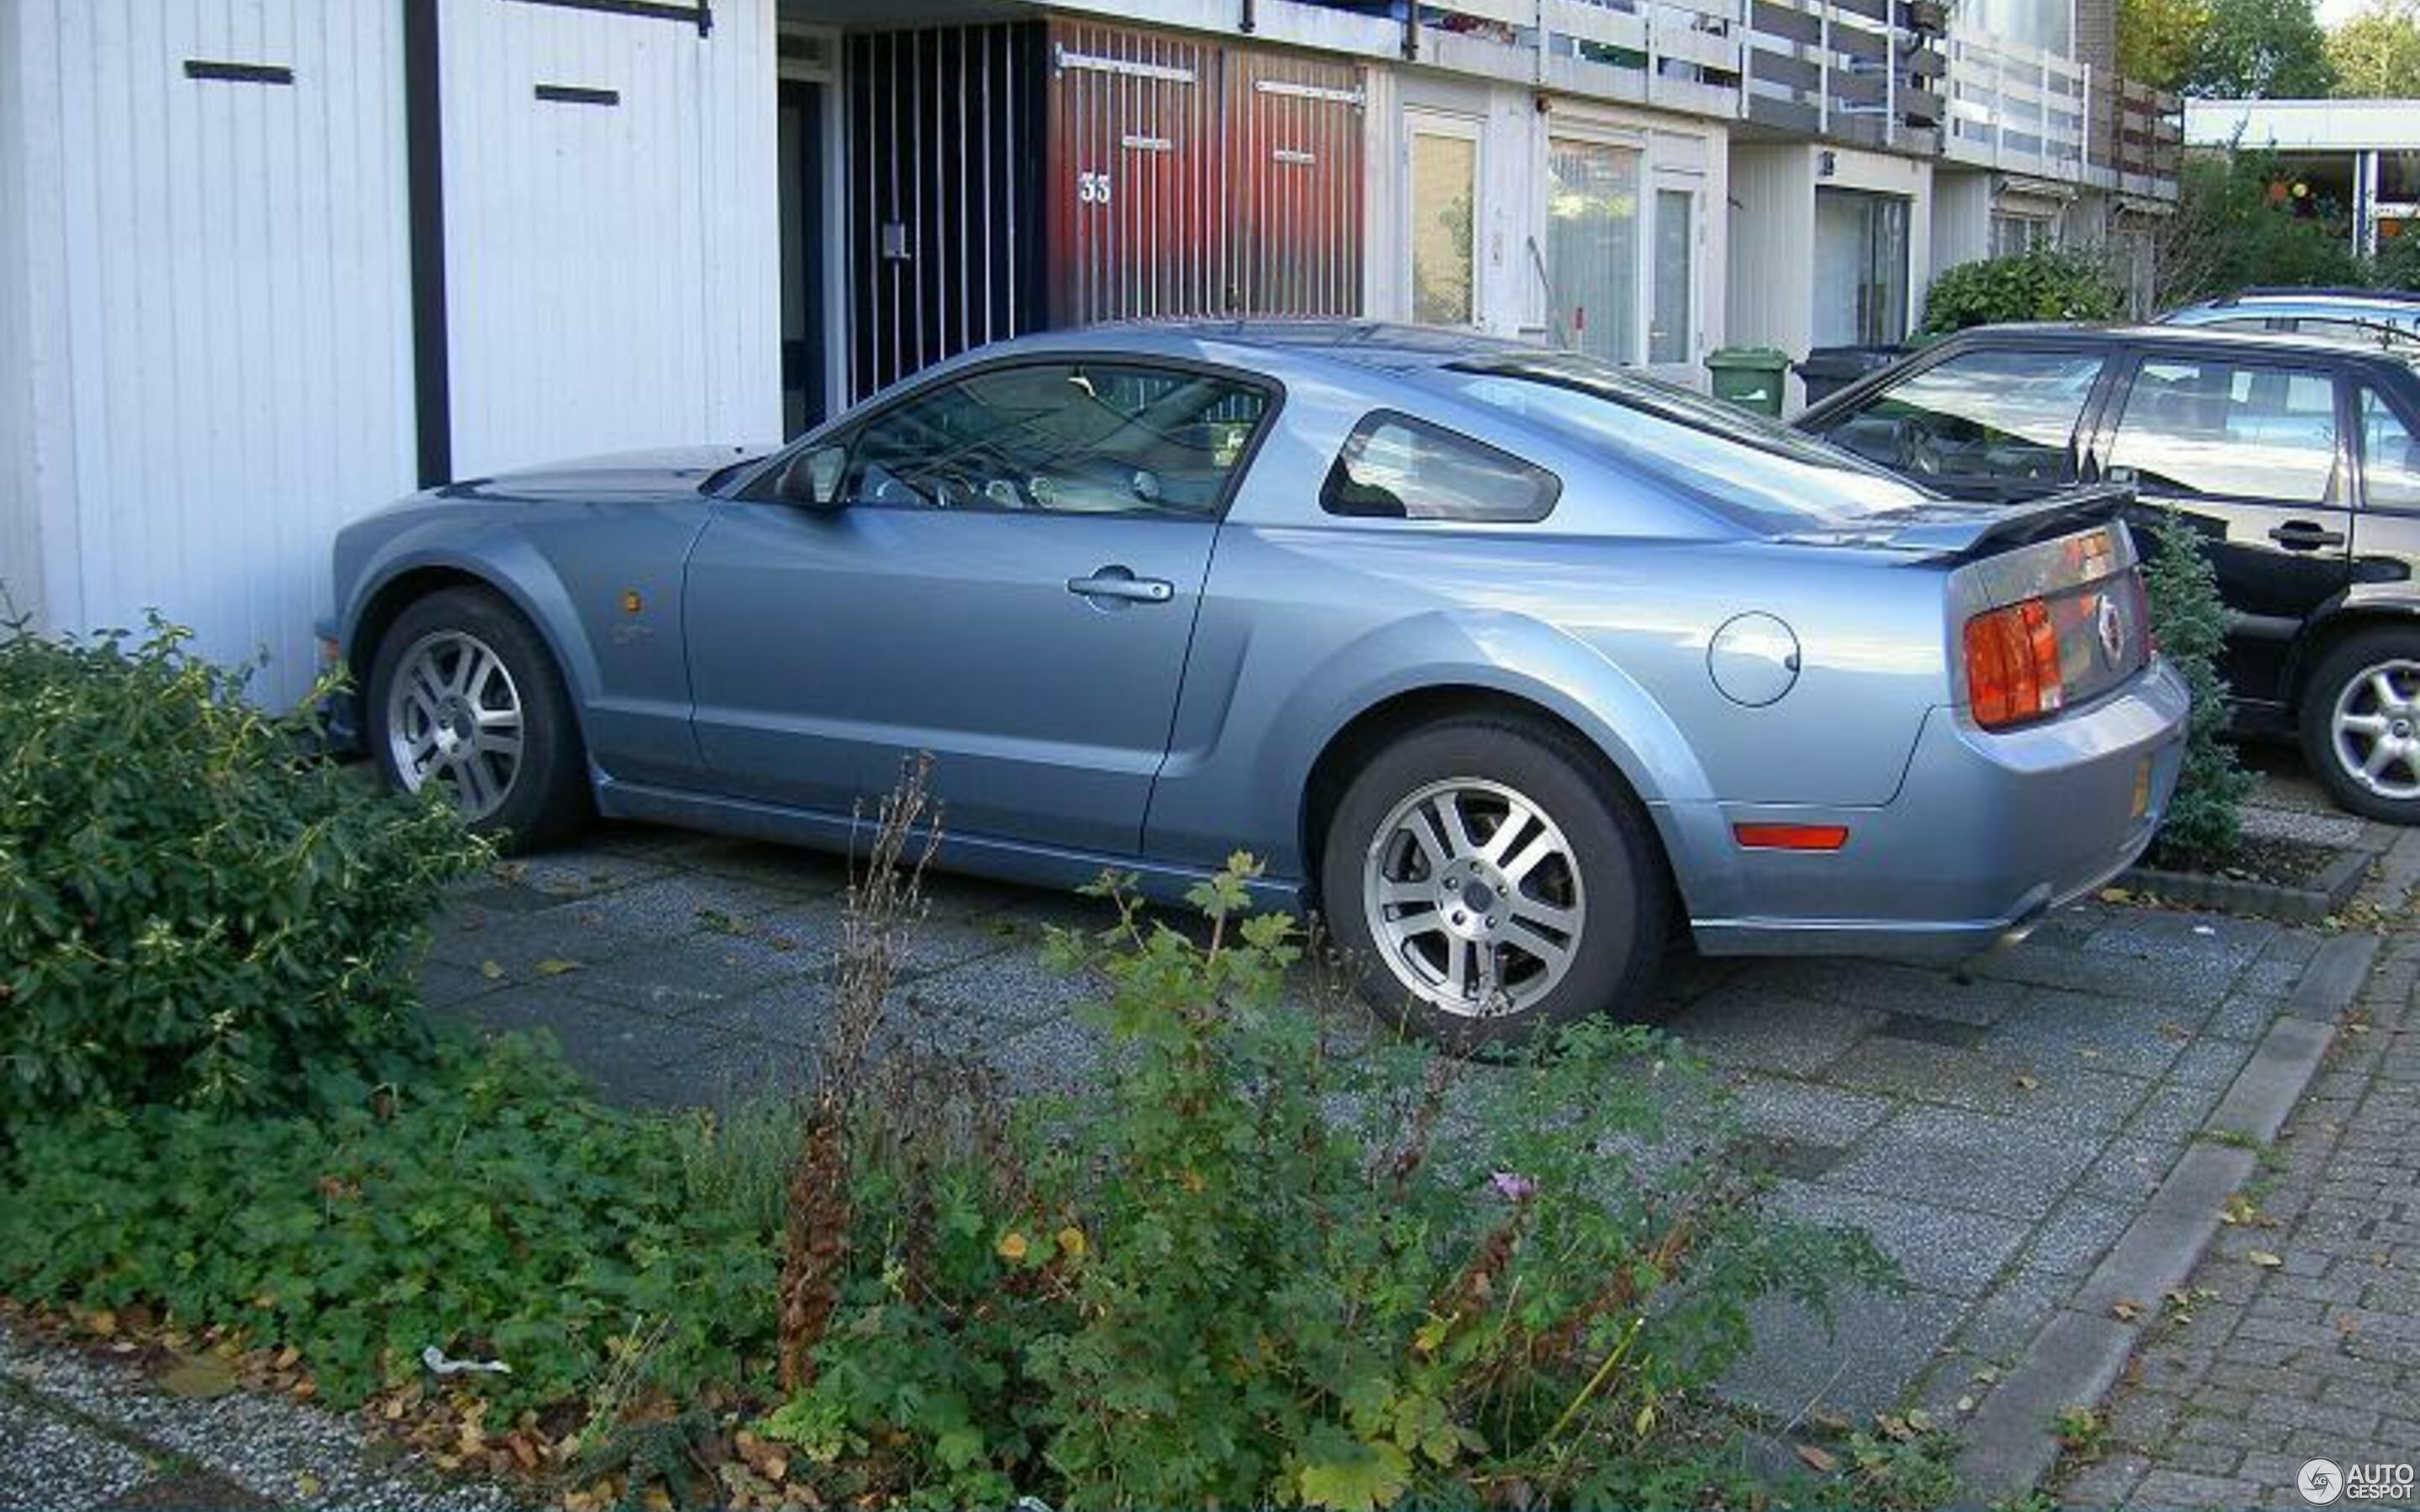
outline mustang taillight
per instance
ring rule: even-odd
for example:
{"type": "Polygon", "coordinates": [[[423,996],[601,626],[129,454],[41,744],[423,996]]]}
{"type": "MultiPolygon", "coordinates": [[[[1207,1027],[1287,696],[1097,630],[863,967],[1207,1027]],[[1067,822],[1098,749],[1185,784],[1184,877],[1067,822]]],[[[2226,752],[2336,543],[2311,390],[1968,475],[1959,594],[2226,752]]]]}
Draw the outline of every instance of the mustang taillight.
{"type": "Polygon", "coordinates": [[[2031,598],[1970,618],[1963,631],[1972,717],[1988,729],[2008,726],[2057,711],[2065,703],[2059,641],[2047,601],[2031,598]]]}
{"type": "Polygon", "coordinates": [[[1962,631],[1971,717],[1983,728],[2001,728],[2054,715],[2070,704],[2094,698],[2142,668],[2154,649],[2149,634],[2148,599],[2139,571],[2070,590],[2033,597],[1973,617],[1962,631]]]}

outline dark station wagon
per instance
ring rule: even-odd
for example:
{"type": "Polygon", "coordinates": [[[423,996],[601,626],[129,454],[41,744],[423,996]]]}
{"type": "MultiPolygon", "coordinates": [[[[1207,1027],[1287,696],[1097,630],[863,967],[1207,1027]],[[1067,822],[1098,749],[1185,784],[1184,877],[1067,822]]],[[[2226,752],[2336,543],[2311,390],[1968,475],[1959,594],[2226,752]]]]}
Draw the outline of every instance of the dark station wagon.
{"type": "Polygon", "coordinates": [[[2204,535],[2230,614],[2226,668],[2241,729],[2296,734],[2315,772],[2346,809],[2396,823],[2420,823],[2420,373],[2406,351],[2309,338],[2174,326],[2109,329],[2047,325],[1986,327],[1958,334],[1808,409],[1795,424],[1957,498],[2017,501],[2095,482],[2132,485],[2138,512],[2173,505],[2204,535]]]}

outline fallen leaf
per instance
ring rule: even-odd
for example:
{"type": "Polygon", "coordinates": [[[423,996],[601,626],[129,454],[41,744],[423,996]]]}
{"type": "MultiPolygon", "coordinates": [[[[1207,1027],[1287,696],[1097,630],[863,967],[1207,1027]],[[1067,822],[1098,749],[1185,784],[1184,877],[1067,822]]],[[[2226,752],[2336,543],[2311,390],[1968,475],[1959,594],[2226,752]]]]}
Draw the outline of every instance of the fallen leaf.
{"type": "Polygon", "coordinates": [[[1910,1409],[1904,1415],[1906,1422],[1910,1428],[1918,1433],[1928,1433],[1933,1431],[1936,1426],[1931,1414],[1923,1409],[1910,1409]]]}
{"type": "Polygon", "coordinates": [[[323,1489],[323,1484],[319,1477],[305,1470],[296,1474],[295,1483],[297,1494],[304,1498],[310,1498],[318,1496],[323,1489]]]}
{"type": "Polygon", "coordinates": [[[1976,1406],[1976,1399],[1971,1396],[1961,1396],[1955,1405],[1957,1412],[1962,1414],[1972,1412],[1976,1406]]]}
{"type": "Polygon", "coordinates": [[[2029,1074],[2019,1074],[2014,1079],[2014,1085],[2021,1090],[2030,1092],[2039,1088],[2039,1079],[2029,1074]]]}
{"type": "Polygon", "coordinates": [[[2281,1267],[2284,1263],[2283,1258],[2274,1253],[2263,1250],[2250,1250],[2244,1257],[2253,1265],[2265,1269],[2281,1267]]]}
{"type": "Polygon", "coordinates": [[[1851,1423],[1845,1416],[1831,1409],[1819,1407],[1807,1412],[1807,1421],[1817,1427],[1834,1434],[1848,1432],[1851,1423]]]}
{"type": "Polygon", "coordinates": [[[230,1363],[216,1355],[182,1355],[158,1378],[160,1385],[172,1395],[191,1400],[209,1400],[229,1395],[237,1386],[237,1372],[230,1363]]]}
{"type": "Polygon", "coordinates": [[[549,957],[536,963],[535,969],[542,976],[557,976],[582,969],[582,964],[574,960],[549,957]]]}
{"type": "Polygon", "coordinates": [[[2118,887],[2109,887],[2102,889],[2098,895],[2100,901],[2112,903],[2124,903],[2132,902],[2134,895],[2130,889],[2118,887]]]}
{"type": "Polygon", "coordinates": [[[2130,1299],[2125,1299],[2113,1304],[2110,1310],[2113,1317],[2121,1321],[2132,1322],[2140,1318],[2144,1310],[2142,1304],[2130,1299]]]}
{"type": "Polygon", "coordinates": [[[492,959],[481,963],[479,970],[482,977],[489,980],[500,980],[504,975],[504,967],[492,959]]]}
{"type": "Polygon", "coordinates": [[[1796,1452],[1799,1458],[1811,1468],[1822,1473],[1831,1473],[1838,1469],[1837,1457],[1818,1445],[1802,1443],[1796,1446],[1796,1452]]]}
{"type": "Polygon", "coordinates": [[[1972,1379],[1978,1382],[1989,1384],[1996,1381],[1999,1378],[2000,1372],[1997,1367],[1987,1365],[1979,1367],[1973,1374],[1972,1379]]]}

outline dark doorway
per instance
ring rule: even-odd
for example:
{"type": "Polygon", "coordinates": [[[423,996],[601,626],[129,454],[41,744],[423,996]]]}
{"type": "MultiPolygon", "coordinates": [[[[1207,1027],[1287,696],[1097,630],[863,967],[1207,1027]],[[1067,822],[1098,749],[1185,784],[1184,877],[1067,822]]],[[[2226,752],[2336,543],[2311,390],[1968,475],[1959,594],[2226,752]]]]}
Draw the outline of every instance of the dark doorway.
{"type": "Polygon", "coordinates": [[[840,232],[828,223],[825,194],[825,86],[815,83],[785,79],[779,85],[778,119],[781,207],[782,361],[784,437],[794,437],[820,423],[829,413],[826,302],[826,247],[840,232]]]}

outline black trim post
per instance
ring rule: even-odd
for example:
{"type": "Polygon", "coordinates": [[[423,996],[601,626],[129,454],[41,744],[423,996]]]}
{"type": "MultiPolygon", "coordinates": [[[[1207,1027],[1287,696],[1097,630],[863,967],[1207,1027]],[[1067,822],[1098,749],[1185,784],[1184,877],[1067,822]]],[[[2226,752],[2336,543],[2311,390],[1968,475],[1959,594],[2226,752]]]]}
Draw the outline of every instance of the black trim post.
{"type": "Polygon", "coordinates": [[[423,488],[452,482],[449,354],[446,301],[439,0],[400,0],[404,11],[403,57],[410,262],[418,480],[423,488]]]}

